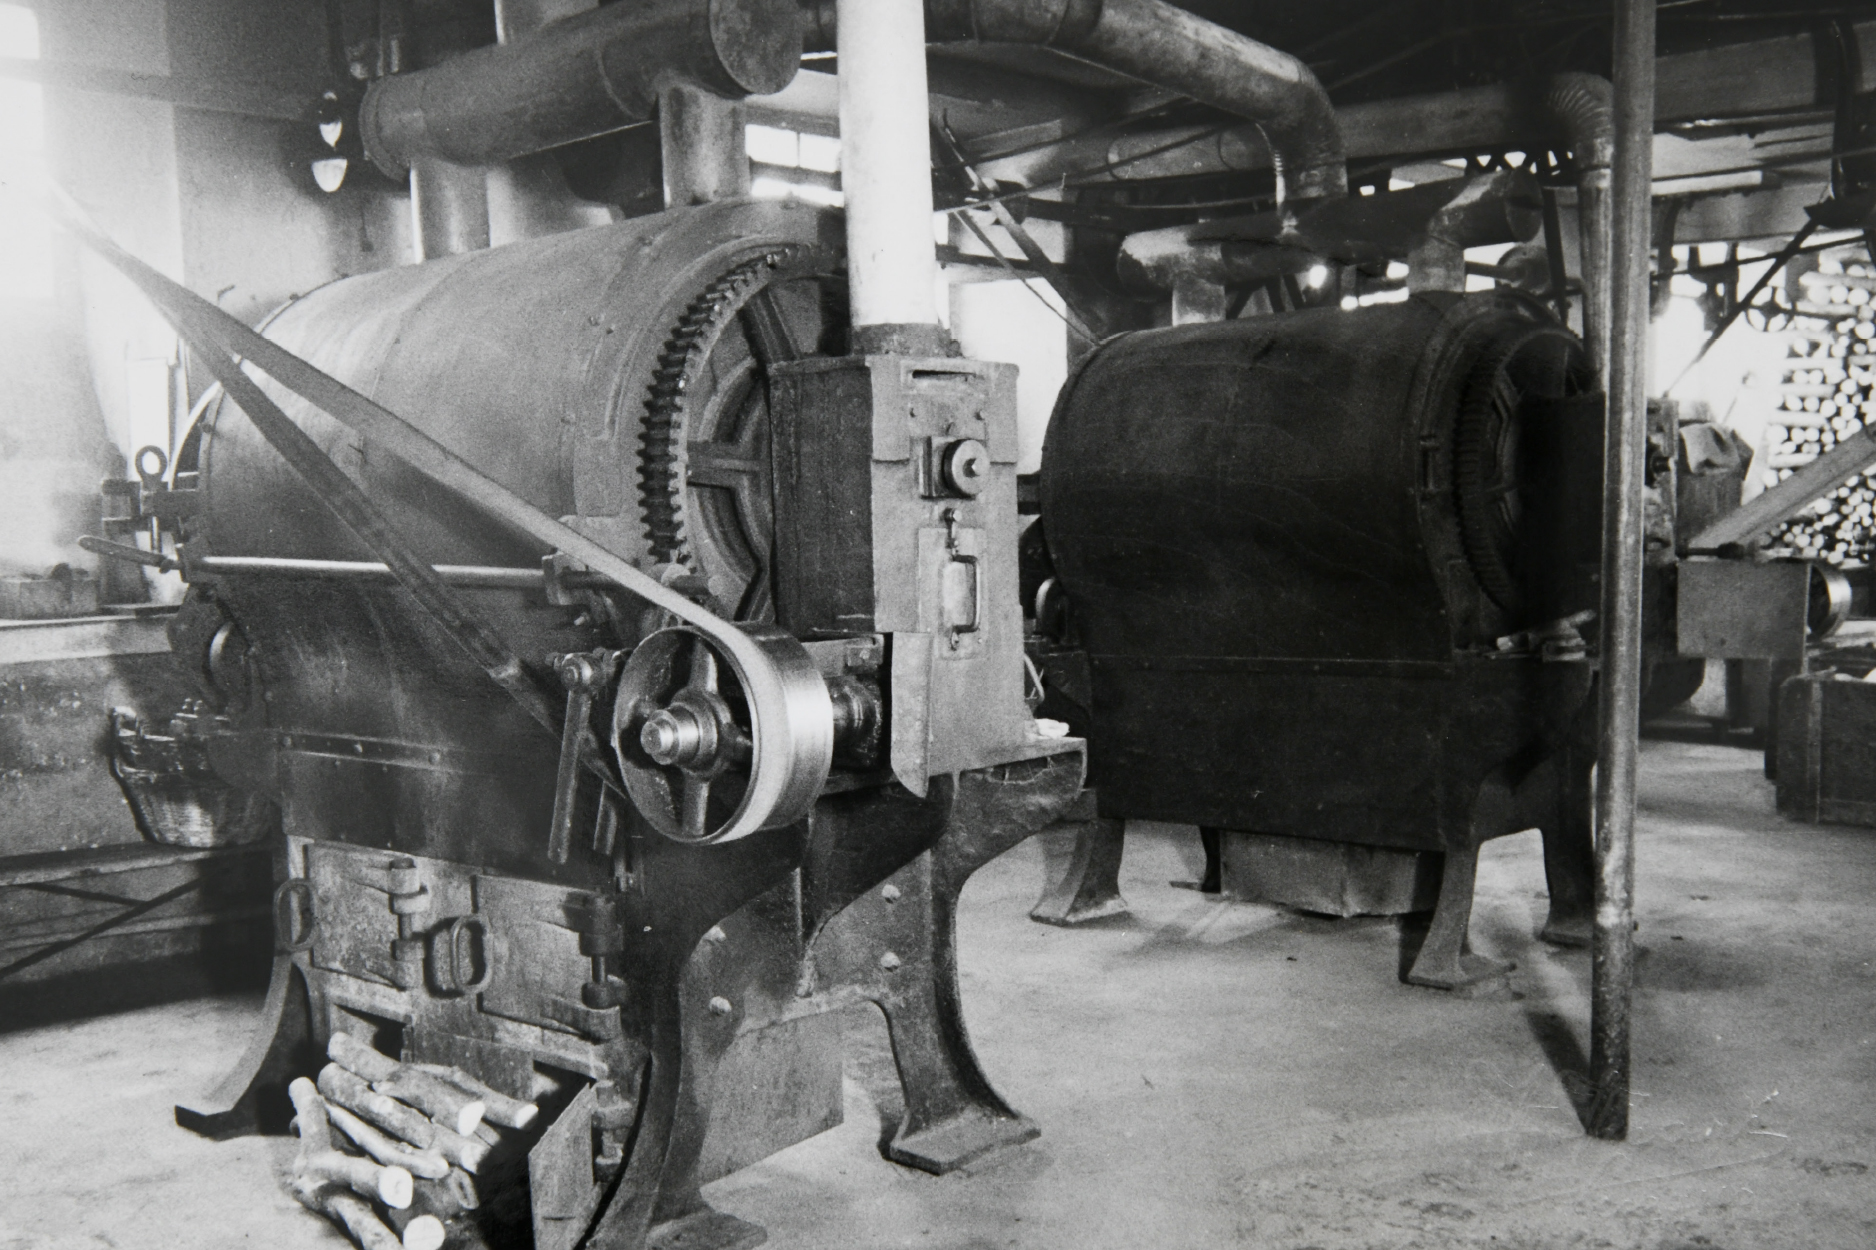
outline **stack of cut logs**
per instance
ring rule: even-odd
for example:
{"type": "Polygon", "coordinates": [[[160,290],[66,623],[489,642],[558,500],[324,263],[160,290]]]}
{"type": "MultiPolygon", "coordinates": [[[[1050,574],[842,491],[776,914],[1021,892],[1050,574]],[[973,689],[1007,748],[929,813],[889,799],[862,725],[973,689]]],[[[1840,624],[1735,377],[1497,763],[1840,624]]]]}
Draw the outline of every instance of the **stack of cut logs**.
{"type": "Polygon", "coordinates": [[[498,1129],[524,1129],[537,1117],[537,1106],[506,1096],[454,1067],[399,1062],[344,1033],[333,1033],[328,1049],[329,1062],[314,1081],[301,1077],[288,1089],[296,1112],[294,1126],[300,1140],[291,1189],[301,1203],[343,1225],[362,1250],[438,1250],[449,1234],[448,1222],[476,1208],[479,1202],[474,1178],[500,1136],[498,1129]]]}
{"type": "MultiPolygon", "coordinates": [[[[1764,483],[1769,487],[1876,419],[1876,269],[1866,262],[1841,261],[1826,252],[1817,271],[1803,274],[1799,280],[1802,292],[1790,330],[1780,412],[1770,433],[1770,467],[1764,483]]],[[[1773,532],[1771,545],[1789,550],[1794,555],[1838,564],[1866,562],[1876,535],[1876,483],[1859,473],[1773,532]]]]}

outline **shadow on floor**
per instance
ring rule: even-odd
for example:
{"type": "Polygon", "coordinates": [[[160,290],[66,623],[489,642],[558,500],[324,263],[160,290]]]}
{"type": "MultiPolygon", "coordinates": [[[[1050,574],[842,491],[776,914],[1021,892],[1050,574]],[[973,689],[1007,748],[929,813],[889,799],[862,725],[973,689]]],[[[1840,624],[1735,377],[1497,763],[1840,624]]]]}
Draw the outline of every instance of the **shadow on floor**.
{"type": "Polygon", "coordinates": [[[257,940],[231,943],[139,962],[112,964],[19,984],[0,983],[0,1034],[62,1022],[124,1012],[163,1003],[235,993],[264,991],[268,984],[272,952],[272,934],[263,930],[257,940]]]}

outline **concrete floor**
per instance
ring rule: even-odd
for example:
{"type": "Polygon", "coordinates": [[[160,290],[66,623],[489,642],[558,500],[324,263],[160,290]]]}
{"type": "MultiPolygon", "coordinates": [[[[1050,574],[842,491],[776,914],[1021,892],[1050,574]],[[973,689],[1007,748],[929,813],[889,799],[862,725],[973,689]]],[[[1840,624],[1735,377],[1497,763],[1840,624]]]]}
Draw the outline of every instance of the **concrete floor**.
{"type": "MultiPolygon", "coordinates": [[[[1134,915],[1073,932],[1026,921],[1040,876],[1040,849],[1027,845],[981,873],[962,903],[962,965],[971,1026],[986,1067],[1007,1098],[1043,1125],[1043,1138],[944,1179],[902,1170],[879,1158],[880,1104],[890,1104],[880,1026],[861,1018],[850,1031],[847,1124],[707,1188],[717,1206],[767,1226],[776,1249],[909,1246],[929,1250],[1246,1246],[1282,1250],[1617,1247],[1650,1250],[1850,1250],[1876,1246],[1876,924],[1876,831],[1795,825],[1776,816],[1755,754],[1725,747],[1654,743],[1645,746],[1639,848],[1640,985],[1636,1002],[1633,1128],[1625,1145],[1585,1139],[1568,1097],[1587,1020],[1588,957],[1534,942],[1545,901],[1535,834],[1495,842],[1482,863],[1474,945],[1518,963],[1509,993],[1469,1000],[1400,984],[1400,927],[1389,921],[1327,921],[1255,905],[1215,903],[1166,883],[1196,873],[1197,843],[1190,830],[1145,826],[1132,835],[1124,882],[1134,915]]],[[[169,1104],[235,1057],[253,999],[210,999],[0,1036],[0,1248],[337,1247],[343,1239],[291,1203],[280,1183],[292,1146],[284,1140],[203,1141],[172,1127],[169,1104]]]]}

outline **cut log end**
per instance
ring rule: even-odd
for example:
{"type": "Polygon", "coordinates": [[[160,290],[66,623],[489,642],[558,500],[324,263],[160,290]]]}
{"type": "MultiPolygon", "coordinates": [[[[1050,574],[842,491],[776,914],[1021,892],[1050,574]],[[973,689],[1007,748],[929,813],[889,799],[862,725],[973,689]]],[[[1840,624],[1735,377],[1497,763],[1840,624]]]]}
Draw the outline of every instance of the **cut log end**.
{"type": "Polygon", "coordinates": [[[446,1231],[442,1222],[434,1215],[421,1215],[410,1221],[403,1230],[402,1239],[403,1250],[439,1250],[446,1238],[446,1231]]]}
{"type": "Polygon", "coordinates": [[[410,1207],[413,1196],[413,1178],[410,1172],[399,1166],[385,1166],[380,1170],[377,1186],[378,1196],[386,1205],[400,1210],[410,1207]]]}

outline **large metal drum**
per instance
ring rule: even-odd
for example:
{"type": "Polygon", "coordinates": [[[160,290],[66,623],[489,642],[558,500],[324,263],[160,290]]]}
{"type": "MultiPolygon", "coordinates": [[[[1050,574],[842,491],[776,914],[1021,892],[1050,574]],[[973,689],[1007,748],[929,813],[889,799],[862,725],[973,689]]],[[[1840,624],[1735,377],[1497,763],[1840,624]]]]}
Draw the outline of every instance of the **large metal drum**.
{"type": "Polygon", "coordinates": [[[1506,292],[1193,325],[1116,337],[1092,354],[1063,391],[1046,437],[1040,487],[1042,526],[1067,615],[1057,703],[1091,740],[1090,774],[1105,816],[1168,819],[1224,830],[1419,852],[1470,853],[1483,838],[1560,821],[1555,770],[1543,768],[1577,726],[1591,677],[1568,617],[1593,603],[1602,408],[1579,341],[1536,304],[1506,292]]]}
{"type": "MultiPolygon", "coordinates": [[[[564,518],[628,560],[702,580],[721,614],[748,621],[772,618],[767,573],[771,525],[764,360],[751,341],[779,334],[791,356],[844,345],[844,298],[830,275],[838,227],[825,214],[769,203],[733,203],[697,208],[338,281],[289,304],[266,327],[269,337],[389,408],[537,507],[564,518]]],[[[284,799],[289,831],[581,882],[608,874],[607,859],[588,854],[554,866],[541,856],[559,743],[535,725],[397,589],[265,576],[225,577],[210,592],[236,631],[222,634],[214,677],[247,726],[273,740],[246,762],[224,751],[223,770],[284,799]]],[[[271,449],[235,406],[224,402],[207,419],[180,467],[198,467],[206,510],[189,525],[192,553],[366,561],[373,557],[271,449]]],[[[370,495],[421,556],[437,564],[538,568],[545,550],[452,497],[297,397],[275,388],[275,399],[370,495]]],[[[551,604],[540,590],[466,589],[459,591],[526,657],[631,646],[643,629],[630,600],[584,592],[551,604]]],[[[198,604],[184,643],[200,659],[222,626],[198,604]]]]}

